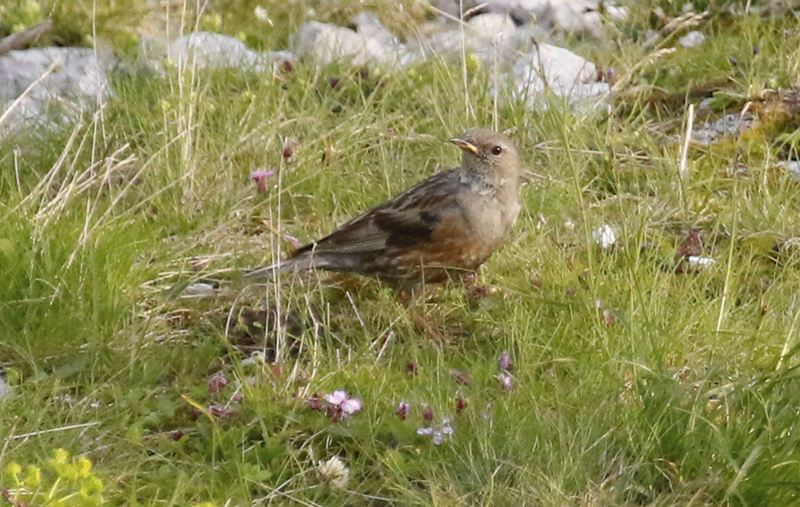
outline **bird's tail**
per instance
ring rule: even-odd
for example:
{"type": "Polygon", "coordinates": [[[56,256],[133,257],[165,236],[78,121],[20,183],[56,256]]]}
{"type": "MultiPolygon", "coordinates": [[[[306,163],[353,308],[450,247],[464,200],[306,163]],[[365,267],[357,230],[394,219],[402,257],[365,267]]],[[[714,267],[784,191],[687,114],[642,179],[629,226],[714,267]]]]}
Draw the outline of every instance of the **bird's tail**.
{"type": "Polygon", "coordinates": [[[244,277],[251,280],[266,279],[270,279],[281,273],[307,271],[317,269],[336,271],[358,271],[358,267],[363,261],[359,255],[353,255],[331,254],[327,252],[316,252],[312,250],[302,251],[297,255],[271,265],[253,270],[245,274],[244,277]]]}
{"type": "Polygon", "coordinates": [[[255,269],[248,272],[244,275],[244,279],[255,280],[268,280],[279,274],[286,272],[295,272],[311,270],[317,267],[322,267],[312,257],[299,257],[284,260],[271,265],[255,269]]]}

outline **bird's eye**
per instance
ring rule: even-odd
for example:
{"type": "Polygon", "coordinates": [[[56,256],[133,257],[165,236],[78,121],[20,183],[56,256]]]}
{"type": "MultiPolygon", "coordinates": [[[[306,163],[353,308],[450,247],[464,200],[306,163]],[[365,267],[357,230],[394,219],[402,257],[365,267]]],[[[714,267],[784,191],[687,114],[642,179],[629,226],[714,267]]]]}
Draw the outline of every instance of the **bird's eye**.
{"type": "Polygon", "coordinates": [[[501,146],[497,145],[496,145],[491,148],[491,153],[495,155],[497,155],[501,154],[503,150],[501,146]]]}

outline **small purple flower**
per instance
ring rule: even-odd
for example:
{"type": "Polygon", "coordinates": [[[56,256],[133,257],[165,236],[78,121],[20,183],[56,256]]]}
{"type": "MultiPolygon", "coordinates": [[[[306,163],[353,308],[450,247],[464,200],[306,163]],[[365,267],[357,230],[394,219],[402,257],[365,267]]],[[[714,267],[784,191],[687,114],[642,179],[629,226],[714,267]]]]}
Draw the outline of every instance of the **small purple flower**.
{"type": "Polygon", "coordinates": [[[257,184],[259,193],[267,193],[266,179],[274,175],[276,171],[272,170],[267,171],[259,170],[260,171],[255,171],[250,174],[251,179],[255,180],[257,184]]]}
{"type": "Polygon", "coordinates": [[[498,369],[501,371],[509,371],[507,372],[513,371],[514,368],[513,361],[510,355],[506,350],[501,355],[498,361],[498,369]]]}
{"type": "Polygon", "coordinates": [[[407,418],[410,411],[410,404],[407,402],[401,401],[398,405],[395,412],[398,417],[402,420],[404,420],[407,418]]]}
{"type": "Polygon", "coordinates": [[[443,418],[441,425],[432,426],[420,428],[417,429],[417,434],[424,436],[428,435],[432,436],[434,445],[441,445],[447,436],[448,437],[455,433],[448,418],[443,418]]]}
{"type": "Polygon", "coordinates": [[[349,398],[347,392],[342,390],[338,390],[333,393],[326,396],[326,400],[328,404],[327,414],[336,422],[346,419],[351,415],[363,408],[363,402],[356,398],[349,398]]]}
{"type": "Polygon", "coordinates": [[[212,376],[208,381],[208,389],[210,393],[216,393],[220,391],[224,387],[228,384],[228,380],[222,371],[219,371],[212,376]]]}
{"type": "Polygon", "coordinates": [[[501,373],[496,376],[497,379],[501,381],[503,388],[508,391],[512,390],[514,388],[513,377],[506,373],[501,373]]]}
{"type": "Polygon", "coordinates": [[[423,411],[423,417],[426,421],[430,421],[433,420],[433,408],[428,405],[426,405],[423,411]]]}

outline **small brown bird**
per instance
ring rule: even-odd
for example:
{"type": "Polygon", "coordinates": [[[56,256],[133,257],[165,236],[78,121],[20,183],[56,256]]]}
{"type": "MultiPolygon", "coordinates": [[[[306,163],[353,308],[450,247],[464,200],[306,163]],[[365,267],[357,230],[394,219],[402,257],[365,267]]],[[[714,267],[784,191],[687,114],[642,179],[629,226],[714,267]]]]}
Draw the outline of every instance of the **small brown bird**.
{"type": "Polygon", "coordinates": [[[356,273],[375,277],[408,291],[421,282],[435,283],[473,273],[502,244],[520,212],[519,194],[520,180],[519,154],[513,142],[506,135],[487,129],[475,128],[450,140],[464,151],[461,166],[431,176],[406,191],[345,224],[326,237],[296,250],[287,260],[247,273],[248,278],[270,276],[281,272],[317,269],[356,273]]]}

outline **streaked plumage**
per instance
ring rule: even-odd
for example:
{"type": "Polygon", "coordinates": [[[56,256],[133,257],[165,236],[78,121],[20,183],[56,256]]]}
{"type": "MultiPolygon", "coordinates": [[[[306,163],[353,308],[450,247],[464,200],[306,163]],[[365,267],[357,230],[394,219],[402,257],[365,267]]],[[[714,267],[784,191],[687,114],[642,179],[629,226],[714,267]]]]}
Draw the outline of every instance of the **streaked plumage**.
{"type": "Polygon", "coordinates": [[[296,251],[287,260],[247,273],[250,278],[269,276],[282,272],[315,269],[357,273],[378,278],[404,288],[410,288],[420,282],[440,282],[450,277],[472,272],[485,262],[503,242],[519,213],[519,154],[514,144],[506,135],[490,130],[477,128],[451,140],[463,150],[462,166],[429,177],[406,191],[345,224],[329,235],[296,251]]]}

